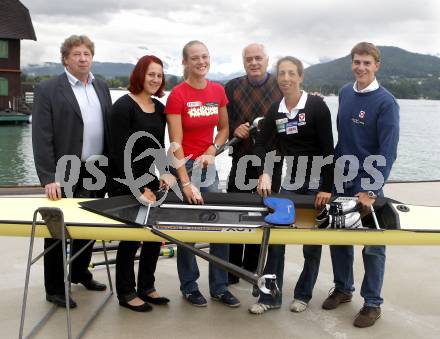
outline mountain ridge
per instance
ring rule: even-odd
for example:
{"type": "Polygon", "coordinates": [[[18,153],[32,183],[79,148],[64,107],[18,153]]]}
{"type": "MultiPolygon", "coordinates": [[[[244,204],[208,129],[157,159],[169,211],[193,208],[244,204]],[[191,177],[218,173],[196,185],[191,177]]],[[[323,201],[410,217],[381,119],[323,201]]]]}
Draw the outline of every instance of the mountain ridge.
{"type": "MultiPolygon", "coordinates": [[[[379,46],[381,53],[381,66],[378,73],[378,79],[388,78],[392,79],[405,78],[419,78],[440,77],[440,57],[429,55],[410,52],[398,47],[390,46],[379,46]]],[[[305,85],[315,84],[325,84],[325,80],[328,84],[329,79],[342,85],[346,82],[353,81],[353,77],[351,71],[351,57],[348,55],[328,62],[313,65],[305,69],[305,85]]]]}
{"type": "MultiPolygon", "coordinates": [[[[386,87],[398,98],[405,98],[412,99],[417,98],[440,99],[440,56],[410,52],[396,46],[378,46],[381,52],[381,67],[378,73],[378,81],[386,87]]],[[[351,61],[350,54],[333,60],[309,66],[305,70],[304,88],[309,91],[318,91],[325,95],[336,94],[345,83],[354,81],[351,71],[351,61]]],[[[114,87],[125,86],[129,75],[134,67],[132,63],[118,63],[94,61],[92,70],[94,74],[108,80],[109,86],[114,87]]],[[[41,65],[30,65],[23,68],[23,74],[31,78],[57,75],[63,71],[63,66],[59,63],[47,62],[41,65]]],[[[208,79],[224,83],[231,79],[244,74],[244,71],[229,74],[217,73],[208,73],[208,79]]],[[[167,88],[171,88],[182,79],[180,75],[167,74],[167,80],[171,82],[167,88]]]]}
{"type": "MultiPolygon", "coordinates": [[[[388,89],[396,98],[403,99],[419,99],[419,98],[440,100],[440,58],[436,56],[410,52],[398,47],[390,46],[379,46],[381,53],[381,66],[377,74],[378,82],[388,89]]],[[[349,82],[353,82],[353,76],[351,70],[351,57],[348,55],[329,62],[310,66],[305,71],[304,88],[310,91],[318,91],[325,95],[338,93],[339,89],[345,84],[349,82]]]]}

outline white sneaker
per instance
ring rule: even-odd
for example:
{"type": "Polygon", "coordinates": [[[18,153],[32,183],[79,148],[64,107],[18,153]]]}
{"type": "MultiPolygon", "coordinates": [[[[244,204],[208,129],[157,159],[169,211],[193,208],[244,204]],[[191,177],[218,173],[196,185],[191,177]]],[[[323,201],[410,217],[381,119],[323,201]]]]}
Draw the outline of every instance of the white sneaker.
{"type": "Polygon", "coordinates": [[[290,306],[290,310],[293,312],[299,313],[305,311],[308,305],[306,302],[296,299],[294,299],[291,304],[290,306]]]}
{"type": "Polygon", "coordinates": [[[278,309],[282,306],[280,305],[273,305],[258,303],[254,303],[256,304],[251,305],[248,310],[251,314],[262,314],[268,310],[273,309],[278,309]]]}

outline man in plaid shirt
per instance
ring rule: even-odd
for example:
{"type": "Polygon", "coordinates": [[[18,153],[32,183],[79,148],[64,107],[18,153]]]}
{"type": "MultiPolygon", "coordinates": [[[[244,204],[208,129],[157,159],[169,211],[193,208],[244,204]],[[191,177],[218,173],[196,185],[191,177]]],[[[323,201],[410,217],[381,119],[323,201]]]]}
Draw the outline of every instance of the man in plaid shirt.
{"type": "MultiPolygon", "coordinates": [[[[253,43],[243,49],[243,62],[246,75],[231,80],[226,84],[225,89],[229,102],[227,108],[229,115],[229,139],[236,137],[243,139],[240,143],[234,147],[232,155],[232,166],[229,176],[227,192],[252,192],[256,191],[256,185],[250,185],[249,180],[258,180],[257,168],[248,162],[246,168],[242,166],[237,170],[239,161],[242,156],[253,154],[254,136],[248,131],[255,118],[263,117],[271,106],[282,99],[282,95],[278,87],[276,78],[267,72],[269,58],[262,44],[253,43]],[[246,177],[244,182],[237,177],[243,177],[243,173],[246,177]]],[[[230,244],[230,262],[251,271],[256,271],[260,246],[255,244],[230,244]]],[[[281,182],[282,162],[276,162],[272,179],[272,192],[278,192],[281,182]]],[[[240,279],[229,273],[229,284],[237,283],[240,279]]],[[[274,150],[274,145],[269,140],[267,151],[274,150]]]]}

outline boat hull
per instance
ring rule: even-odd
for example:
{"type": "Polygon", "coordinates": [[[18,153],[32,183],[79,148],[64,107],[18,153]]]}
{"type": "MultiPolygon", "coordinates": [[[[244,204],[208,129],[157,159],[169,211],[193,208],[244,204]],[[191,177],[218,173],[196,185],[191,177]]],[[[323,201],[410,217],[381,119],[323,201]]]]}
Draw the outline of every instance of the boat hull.
{"type": "MultiPolygon", "coordinates": [[[[83,209],[79,204],[91,199],[64,199],[57,201],[51,201],[45,198],[19,197],[10,198],[0,197],[0,236],[30,236],[33,212],[40,207],[58,207],[63,211],[65,222],[71,237],[78,239],[114,240],[162,241],[161,238],[151,233],[150,230],[134,224],[130,225],[83,209]]],[[[347,245],[440,245],[440,229],[426,229],[410,230],[392,229],[376,230],[372,229],[364,230],[350,230],[346,229],[332,230],[309,229],[314,225],[315,210],[308,208],[297,206],[297,226],[303,228],[271,229],[270,244],[312,244],[347,245]]],[[[182,230],[162,229],[160,230],[175,238],[185,242],[234,243],[261,243],[263,231],[259,228],[214,228],[205,230],[182,230]]],[[[36,228],[36,237],[50,237],[48,229],[40,219],[36,228]]],[[[421,219],[429,207],[407,205],[410,210],[416,210],[421,219]]],[[[423,217],[432,219],[432,211],[423,217]]],[[[438,213],[439,208],[431,207],[438,213]]]]}

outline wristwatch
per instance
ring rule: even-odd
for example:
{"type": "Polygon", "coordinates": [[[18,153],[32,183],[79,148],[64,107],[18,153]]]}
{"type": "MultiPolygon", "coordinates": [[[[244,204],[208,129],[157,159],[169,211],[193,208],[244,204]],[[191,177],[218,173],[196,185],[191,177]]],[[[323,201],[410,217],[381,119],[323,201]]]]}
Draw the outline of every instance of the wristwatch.
{"type": "Polygon", "coordinates": [[[372,191],[368,191],[367,193],[369,198],[372,199],[376,199],[377,197],[377,195],[372,191]]]}
{"type": "Polygon", "coordinates": [[[222,146],[214,143],[212,144],[216,150],[217,151],[219,151],[221,147],[222,146]]]}

